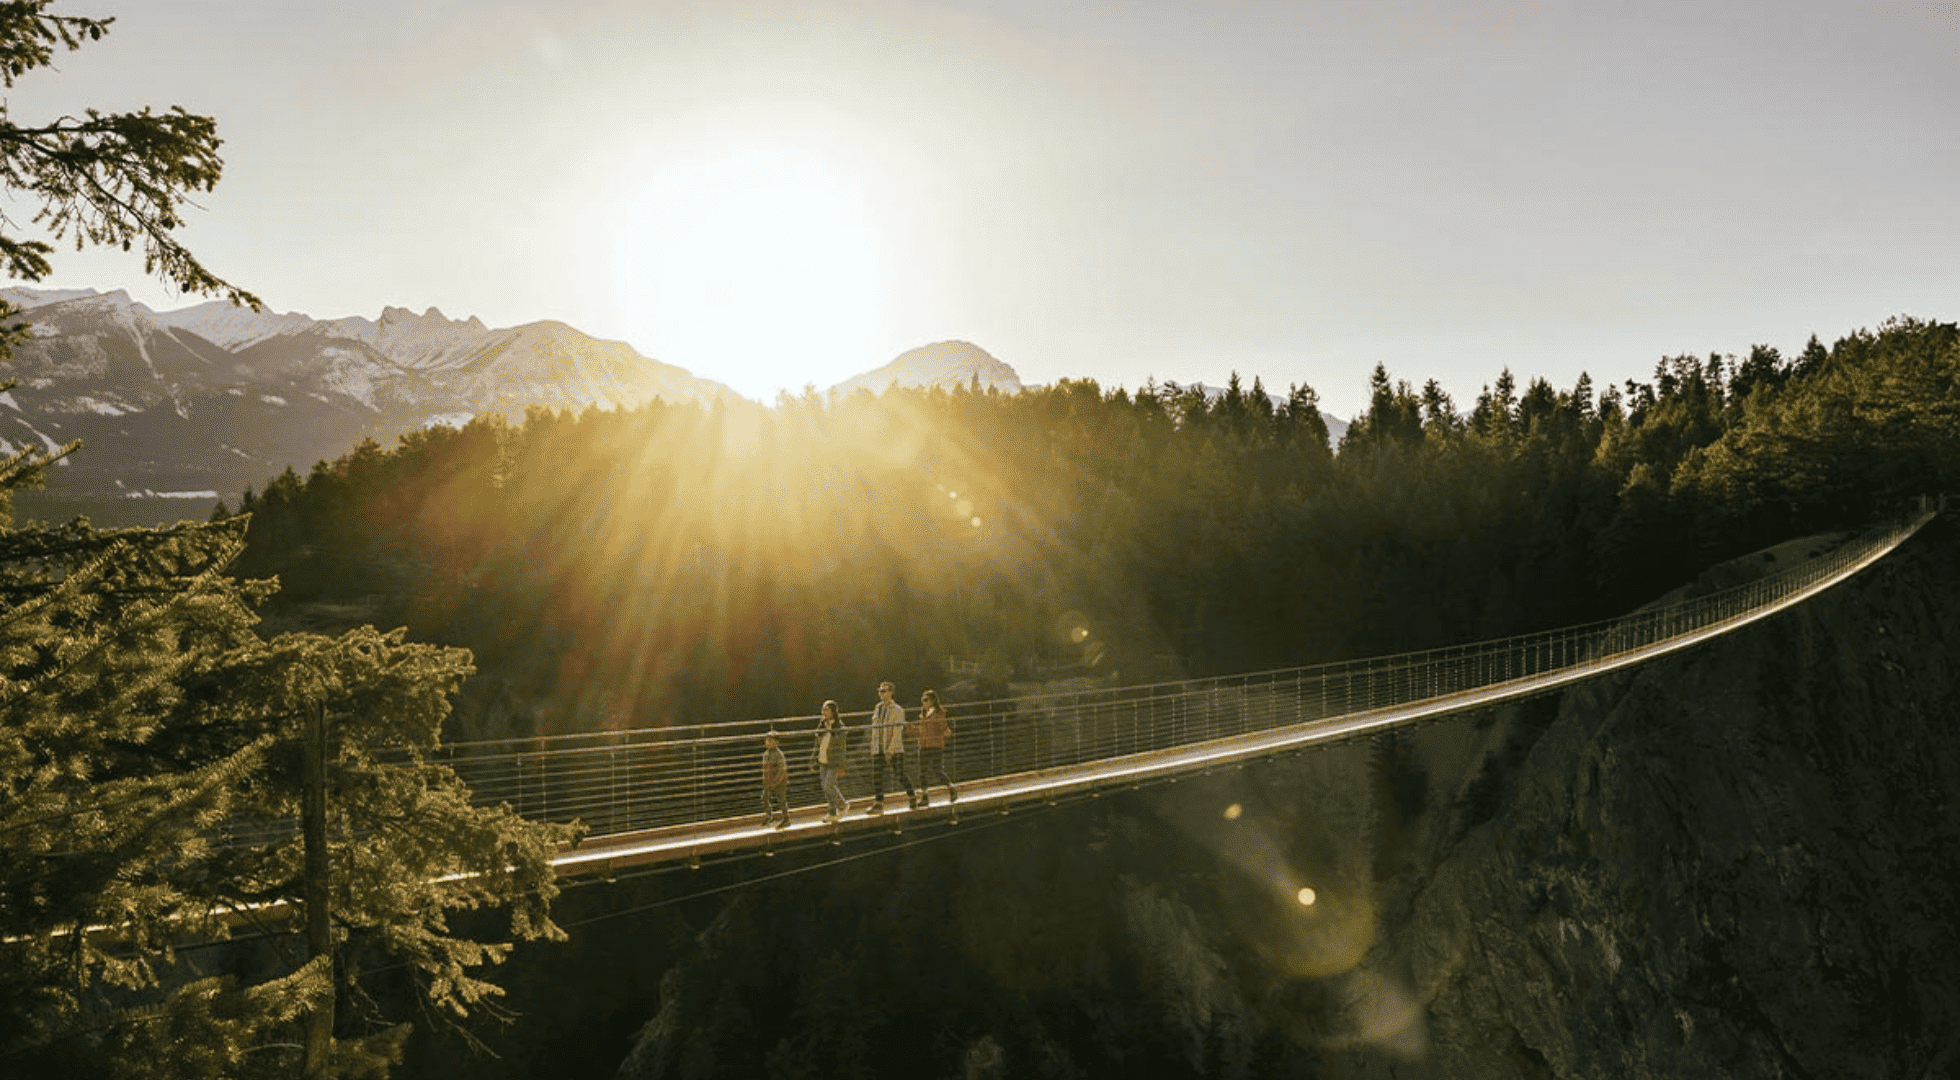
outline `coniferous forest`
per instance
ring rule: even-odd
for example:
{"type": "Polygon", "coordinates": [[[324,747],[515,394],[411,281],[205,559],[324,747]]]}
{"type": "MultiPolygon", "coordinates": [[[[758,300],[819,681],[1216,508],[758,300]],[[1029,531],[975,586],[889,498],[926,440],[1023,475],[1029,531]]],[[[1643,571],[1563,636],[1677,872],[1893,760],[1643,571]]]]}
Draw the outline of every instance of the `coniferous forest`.
{"type": "Polygon", "coordinates": [[[482,416],[460,429],[429,427],[387,450],[370,441],[302,476],[291,469],[242,500],[251,522],[240,574],[280,579],[273,621],[333,630],[337,622],[408,626],[412,637],[470,647],[481,672],[464,692],[451,736],[527,735],[814,712],[815,703],[893,678],[908,688],[945,683],[948,657],[979,662],[976,697],[1061,665],[1124,683],[1282,667],[1483,639],[1619,615],[1719,560],[1813,529],[1863,523],[1911,495],[1954,489],[1960,463],[1960,333],[1953,324],[1898,318],[1786,358],[1773,348],[1662,359],[1648,380],[1558,388],[1501,371],[1465,409],[1429,381],[1419,389],[1377,365],[1367,408],[1332,447],[1312,389],[1295,386],[1282,402],[1235,377],[1223,395],[1152,383],[1133,393],[1070,380],[1017,393],[904,389],[825,400],[810,392],[768,408],[651,404],[629,411],[482,416]]]}

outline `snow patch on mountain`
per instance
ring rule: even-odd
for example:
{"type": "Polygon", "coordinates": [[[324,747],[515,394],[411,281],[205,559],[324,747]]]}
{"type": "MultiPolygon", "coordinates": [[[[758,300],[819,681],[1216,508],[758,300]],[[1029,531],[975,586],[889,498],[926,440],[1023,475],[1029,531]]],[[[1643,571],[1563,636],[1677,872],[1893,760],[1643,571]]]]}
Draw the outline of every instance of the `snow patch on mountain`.
{"type": "Polygon", "coordinates": [[[86,289],[43,290],[14,286],[0,289],[0,299],[24,311],[41,305],[92,296],[99,295],[96,290],[86,289]]]}
{"type": "Polygon", "coordinates": [[[329,347],[319,351],[319,359],[326,361],[326,369],[319,374],[318,381],[323,388],[350,397],[371,409],[376,409],[376,378],[387,374],[373,356],[361,351],[338,347],[329,347]]]}
{"type": "Polygon", "coordinates": [[[69,403],[73,411],[89,411],[108,416],[123,416],[131,409],[124,407],[119,407],[114,403],[84,395],[76,397],[69,403]]]}
{"type": "Polygon", "coordinates": [[[327,321],[320,324],[326,332],[366,344],[405,368],[418,369],[444,366],[442,362],[478,343],[491,332],[475,315],[464,321],[450,320],[432,305],[420,316],[402,307],[386,306],[378,320],[372,321],[356,316],[327,321]]]}
{"type": "MultiPolygon", "coordinates": [[[[40,441],[45,451],[51,454],[59,451],[61,444],[52,438],[31,425],[23,417],[15,417],[14,420],[40,441]]],[[[58,465],[69,465],[69,459],[65,457],[57,461],[58,465]]]]}
{"type": "Polygon", "coordinates": [[[224,301],[213,301],[177,310],[153,313],[152,318],[159,324],[190,332],[229,351],[280,335],[303,332],[315,322],[304,314],[256,311],[224,301]]]}

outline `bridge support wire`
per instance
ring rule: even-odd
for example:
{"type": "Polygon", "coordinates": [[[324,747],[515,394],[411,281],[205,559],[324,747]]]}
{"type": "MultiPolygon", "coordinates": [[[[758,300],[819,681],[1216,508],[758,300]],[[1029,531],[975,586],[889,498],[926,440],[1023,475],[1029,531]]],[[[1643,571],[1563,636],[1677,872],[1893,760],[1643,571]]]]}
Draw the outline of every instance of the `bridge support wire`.
{"type": "MultiPolygon", "coordinates": [[[[947,802],[943,784],[928,811],[888,803],[883,828],[903,827],[897,815],[987,810],[1153,780],[1533,695],[1681,650],[1787,608],[1852,575],[1896,548],[1936,514],[1923,505],[1912,517],[1845,540],[1813,557],[1755,581],[1599,623],[1393,656],[1223,677],[955,704],[946,767],[961,791],[958,804],[947,802]]],[[[870,741],[861,730],[852,742],[845,793],[853,802],[852,817],[828,824],[815,776],[803,772],[813,738],[813,716],[452,745],[447,761],[471,786],[478,804],[510,803],[528,816],[587,823],[605,830],[558,859],[566,872],[678,858],[697,866],[701,856],[804,838],[836,840],[880,819],[863,817],[871,772],[870,741]],[[763,734],[774,728],[792,765],[792,824],[778,833],[761,825],[760,762],[763,734]]],[[[869,723],[867,712],[843,718],[854,729],[869,723]]]]}

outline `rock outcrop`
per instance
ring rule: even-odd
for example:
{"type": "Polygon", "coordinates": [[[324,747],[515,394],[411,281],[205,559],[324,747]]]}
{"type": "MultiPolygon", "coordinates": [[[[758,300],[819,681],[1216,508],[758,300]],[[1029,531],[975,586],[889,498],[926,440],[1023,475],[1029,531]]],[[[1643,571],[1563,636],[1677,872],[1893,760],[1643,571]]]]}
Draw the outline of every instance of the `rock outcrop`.
{"type": "Polygon", "coordinates": [[[1960,835],[1960,558],[1951,523],[1940,523],[1858,578],[1775,618],[1676,658],[1567,693],[1556,719],[1531,748],[1502,807],[1449,850],[1419,893],[1397,949],[1412,970],[1429,1018],[1434,1074],[1458,1077],[1952,1076],[1960,1053],[1960,835]]]}

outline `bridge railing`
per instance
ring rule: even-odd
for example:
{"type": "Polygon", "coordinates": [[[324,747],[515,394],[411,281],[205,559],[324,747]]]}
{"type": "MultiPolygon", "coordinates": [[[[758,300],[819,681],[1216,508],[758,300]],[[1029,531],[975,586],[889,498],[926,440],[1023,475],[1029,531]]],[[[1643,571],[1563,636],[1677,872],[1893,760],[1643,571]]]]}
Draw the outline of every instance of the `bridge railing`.
{"type": "MultiPolygon", "coordinates": [[[[955,783],[1054,770],[1467,694],[1516,683],[1522,688],[1558,671],[1583,671],[1762,612],[1839,576],[1895,545],[1926,519],[1878,528],[1760,579],[1608,621],[1407,654],[1207,679],[1070,691],[991,701],[949,704],[954,728],[945,763],[955,783]]],[[[596,836],[739,817],[761,812],[760,762],[765,732],[775,730],[792,768],[791,805],[822,805],[813,768],[815,717],[804,716],[452,745],[442,756],[471,786],[478,804],[507,803],[525,816],[558,821],[582,820],[596,836]]],[[[872,791],[872,751],[867,712],[844,715],[849,734],[844,790],[858,808],[872,791]]],[[[888,777],[885,794],[903,793],[903,784],[888,777]]],[[[907,765],[917,778],[918,754],[908,752],[907,765]]]]}

